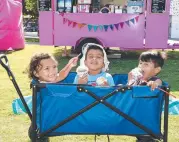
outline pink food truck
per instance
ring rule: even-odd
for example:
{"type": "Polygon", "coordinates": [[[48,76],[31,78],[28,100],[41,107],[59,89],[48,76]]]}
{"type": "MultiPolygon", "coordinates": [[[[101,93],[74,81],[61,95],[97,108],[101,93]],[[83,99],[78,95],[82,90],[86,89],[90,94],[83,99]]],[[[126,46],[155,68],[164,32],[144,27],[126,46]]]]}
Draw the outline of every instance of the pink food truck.
{"type": "Polygon", "coordinates": [[[44,0],[43,3],[39,0],[39,28],[40,44],[43,45],[66,46],[73,46],[77,52],[80,52],[83,45],[89,42],[98,43],[106,47],[120,47],[120,49],[128,50],[153,49],[172,49],[179,48],[179,43],[174,43],[170,44],[168,41],[170,21],[170,0],[130,0],[126,1],[122,0],[74,0],[44,0]]]}

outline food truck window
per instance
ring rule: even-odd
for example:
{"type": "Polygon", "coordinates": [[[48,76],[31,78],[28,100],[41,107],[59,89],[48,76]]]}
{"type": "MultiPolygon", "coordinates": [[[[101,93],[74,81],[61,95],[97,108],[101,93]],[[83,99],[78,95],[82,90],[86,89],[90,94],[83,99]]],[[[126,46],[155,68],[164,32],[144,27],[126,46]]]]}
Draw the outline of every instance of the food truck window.
{"type": "Polygon", "coordinates": [[[125,13],[136,14],[143,13],[144,0],[57,0],[57,11],[61,12],[72,13],[125,13]]]}
{"type": "Polygon", "coordinates": [[[106,6],[104,5],[109,4],[118,6],[122,5],[122,6],[126,5],[126,0],[101,0],[100,3],[101,6],[106,6]]]}
{"type": "Polygon", "coordinates": [[[165,1],[167,0],[152,0],[151,11],[153,13],[161,13],[165,12],[166,2],[165,1]]]}
{"type": "Polygon", "coordinates": [[[51,0],[39,0],[38,3],[38,7],[39,11],[50,11],[51,9],[51,0]]]}

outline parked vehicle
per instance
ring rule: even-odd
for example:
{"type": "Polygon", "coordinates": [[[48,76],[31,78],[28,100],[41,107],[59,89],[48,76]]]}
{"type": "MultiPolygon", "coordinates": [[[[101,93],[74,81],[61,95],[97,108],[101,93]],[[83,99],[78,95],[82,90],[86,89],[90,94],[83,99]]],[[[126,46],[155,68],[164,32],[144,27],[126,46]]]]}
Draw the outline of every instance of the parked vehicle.
{"type": "Polygon", "coordinates": [[[38,26],[36,22],[28,22],[24,29],[25,32],[37,32],[38,30],[38,26]]]}

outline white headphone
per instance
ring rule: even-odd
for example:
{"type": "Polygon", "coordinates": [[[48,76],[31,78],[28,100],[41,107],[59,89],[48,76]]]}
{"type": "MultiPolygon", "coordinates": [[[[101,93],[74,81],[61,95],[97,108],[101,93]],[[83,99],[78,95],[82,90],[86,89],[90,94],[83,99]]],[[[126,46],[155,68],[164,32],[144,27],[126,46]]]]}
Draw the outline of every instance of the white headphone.
{"type": "Polygon", "coordinates": [[[86,53],[89,47],[93,46],[97,46],[103,50],[104,60],[104,68],[101,70],[104,72],[110,69],[108,67],[110,62],[108,61],[106,53],[104,49],[105,48],[101,46],[101,45],[93,43],[88,43],[86,44],[82,47],[82,51],[83,55],[81,59],[80,60],[80,66],[85,66],[85,63],[86,53]]]}

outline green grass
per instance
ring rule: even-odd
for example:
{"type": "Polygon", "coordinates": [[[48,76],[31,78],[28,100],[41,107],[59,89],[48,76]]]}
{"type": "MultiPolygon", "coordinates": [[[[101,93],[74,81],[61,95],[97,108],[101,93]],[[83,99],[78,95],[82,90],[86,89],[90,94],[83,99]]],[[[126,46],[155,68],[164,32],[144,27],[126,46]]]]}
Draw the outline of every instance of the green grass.
{"type": "Polygon", "coordinates": [[[39,41],[39,39],[37,38],[25,38],[25,41],[28,42],[38,43],[39,41]]]}
{"type": "MultiPolygon", "coordinates": [[[[0,88],[0,142],[28,142],[29,140],[27,133],[29,125],[30,125],[30,121],[27,115],[14,115],[11,108],[12,100],[18,97],[17,93],[7,75],[5,69],[0,66],[0,81],[1,79],[0,88]]],[[[33,53],[38,52],[49,52],[54,54],[59,61],[59,69],[61,69],[67,62],[70,59],[66,57],[60,58],[60,56],[62,51],[58,48],[47,46],[31,45],[27,45],[25,49],[13,52],[7,53],[8,58],[11,69],[13,72],[17,82],[24,96],[25,95],[30,95],[31,91],[29,86],[30,80],[29,80],[25,71],[29,61],[33,53]]],[[[179,52],[175,51],[169,51],[169,58],[166,63],[160,75],[161,78],[166,81],[171,85],[171,93],[179,97],[179,52]]],[[[110,65],[110,73],[126,73],[128,72],[137,65],[137,59],[140,52],[121,52],[122,56],[122,59],[114,59],[110,60],[111,64],[110,65]]],[[[179,116],[169,116],[169,133],[168,131],[169,139],[168,137],[169,142],[179,142],[179,116]]],[[[74,136],[70,135],[68,136],[54,137],[49,139],[53,142],[86,142],[84,141],[93,142],[94,140],[94,136],[85,136],[87,135],[80,136],[74,135],[74,136]]],[[[135,142],[135,137],[119,136],[110,136],[111,142],[135,142]]],[[[103,142],[107,141],[107,136],[100,136],[96,138],[98,142],[103,142]]],[[[75,71],[75,69],[72,70],[75,71]]]]}

